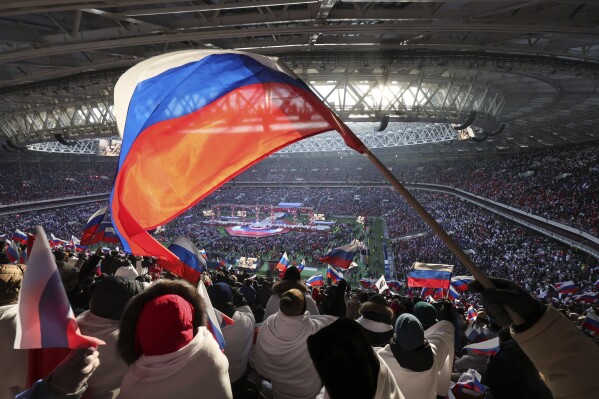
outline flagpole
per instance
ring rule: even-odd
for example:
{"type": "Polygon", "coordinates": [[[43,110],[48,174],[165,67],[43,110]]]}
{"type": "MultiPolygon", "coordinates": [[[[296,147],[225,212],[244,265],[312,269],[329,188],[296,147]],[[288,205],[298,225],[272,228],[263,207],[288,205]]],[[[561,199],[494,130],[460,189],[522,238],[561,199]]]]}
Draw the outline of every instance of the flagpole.
{"type": "MultiPolygon", "coordinates": [[[[422,206],[375,155],[365,145],[361,152],[370,160],[422,219],[446,245],[449,249],[484,288],[485,289],[493,289],[494,285],[484,273],[476,265],[451,237],[422,206]]],[[[517,324],[521,324],[525,322],[520,315],[514,312],[506,306],[506,310],[513,321],[517,324]]]]}

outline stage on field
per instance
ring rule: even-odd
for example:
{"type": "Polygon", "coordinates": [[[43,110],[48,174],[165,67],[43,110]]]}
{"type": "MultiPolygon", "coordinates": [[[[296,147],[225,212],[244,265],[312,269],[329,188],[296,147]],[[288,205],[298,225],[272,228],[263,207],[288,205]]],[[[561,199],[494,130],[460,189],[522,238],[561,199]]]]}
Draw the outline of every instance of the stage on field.
{"type": "Polygon", "coordinates": [[[229,235],[233,236],[250,237],[265,237],[275,235],[288,233],[291,229],[280,227],[275,226],[265,227],[254,227],[250,225],[239,225],[235,226],[229,226],[225,227],[225,229],[229,235]]]}

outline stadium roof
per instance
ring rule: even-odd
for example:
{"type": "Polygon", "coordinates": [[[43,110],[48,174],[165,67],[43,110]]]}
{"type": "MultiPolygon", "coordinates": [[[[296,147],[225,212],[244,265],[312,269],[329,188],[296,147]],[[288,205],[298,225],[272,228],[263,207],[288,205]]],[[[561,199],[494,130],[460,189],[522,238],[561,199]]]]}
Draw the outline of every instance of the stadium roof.
{"type": "MultiPolygon", "coordinates": [[[[351,121],[379,148],[406,144],[435,143],[410,146],[415,151],[457,153],[514,151],[599,140],[599,4],[569,0],[363,1],[359,0],[245,1],[214,0],[169,2],[154,0],[4,0],[0,7],[0,147],[9,152],[32,143],[71,141],[116,135],[111,107],[114,83],[125,69],[150,56],[183,49],[227,49],[244,50],[280,57],[301,77],[311,84],[344,120],[351,121]],[[458,140],[450,125],[472,125],[474,138],[458,140]]],[[[298,152],[320,149],[338,150],[331,137],[316,137],[312,143],[295,147],[298,152]]]]}

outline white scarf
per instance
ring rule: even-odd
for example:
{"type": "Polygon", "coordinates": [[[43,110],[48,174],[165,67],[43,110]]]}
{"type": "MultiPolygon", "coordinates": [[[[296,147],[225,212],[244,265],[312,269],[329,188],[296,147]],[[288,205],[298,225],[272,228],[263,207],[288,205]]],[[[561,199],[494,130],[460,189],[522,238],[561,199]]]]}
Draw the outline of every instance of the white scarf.
{"type": "Polygon", "coordinates": [[[117,353],[116,346],[119,330],[119,321],[104,318],[94,315],[89,311],[85,311],[76,318],[81,331],[85,335],[92,336],[103,340],[107,343],[98,347],[100,366],[97,368],[88,382],[88,388],[85,394],[86,399],[113,399],[117,397],[119,393],[122,380],[127,370],[128,366],[120,357],[117,353]]]}
{"type": "MultiPolygon", "coordinates": [[[[395,379],[386,363],[381,357],[377,355],[380,364],[380,368],[377,381],[377,389],[373,398],[374,399],[405,399],[398,387],[395,379]]],[[[324,386],[320,394],[314,399],[331,399],[324,386]]]]}
{"type": "Polygon", "coordinates": [[[174,352],[163,355],[153,356],[142,355],[129,369],[124,378],[121,387],[120,398],[127,399],[161,399],[165,398],[188,399],[206,398],[215,399],[231,399],[232,395],[228,372],[228,360],[220,350],[217,343],[205,327],[200,327],[195,337],[184,347],[174,352]]]}
{"type": "Polygon", "coordinates": [[[308,352],[306,342],[308,337],[336,320],[335,316],[312,316],[306,311],[303,315],[291,317],[285,315],[279,311],[265,321],[259,331],[253,356],[253,363],[257,371],[272,382],[275,398],[291,398],[295,399],[304,398],[314,398],[320,390],[321,383],[308,352]]]}
{"type": "Polygon", "coordinates": [[[28,354],[28,350],[18,350],[13,348],[13,344],[15,339],[18,308],[18,304],[12,304],[10,305],[0,306],[0,399],[13,399],[15,395],[25,389],[27,377],[28,354]]]}

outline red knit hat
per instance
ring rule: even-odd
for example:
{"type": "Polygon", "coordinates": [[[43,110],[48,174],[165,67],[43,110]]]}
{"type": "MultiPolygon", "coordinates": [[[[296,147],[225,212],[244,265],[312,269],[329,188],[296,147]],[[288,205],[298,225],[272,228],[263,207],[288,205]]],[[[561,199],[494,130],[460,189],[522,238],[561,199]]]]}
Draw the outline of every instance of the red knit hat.
{"type": "Polygon", "coordinates": [[[194,334],[193,323],[194,309],[192,305],[184,299],[178,295],[168,294],[153,299],[145,305],[139,317],[136,325],[135,348],[136,352],[149,356],[161,355],[174,352],[187,345],[193,338],[194,334]]]}

